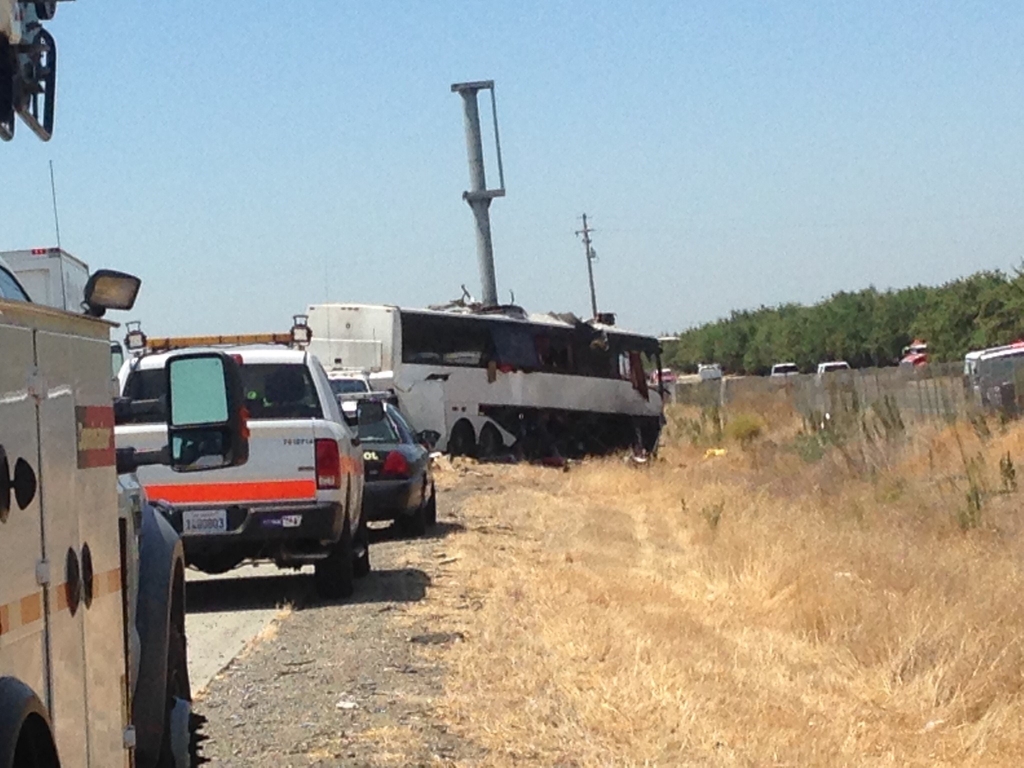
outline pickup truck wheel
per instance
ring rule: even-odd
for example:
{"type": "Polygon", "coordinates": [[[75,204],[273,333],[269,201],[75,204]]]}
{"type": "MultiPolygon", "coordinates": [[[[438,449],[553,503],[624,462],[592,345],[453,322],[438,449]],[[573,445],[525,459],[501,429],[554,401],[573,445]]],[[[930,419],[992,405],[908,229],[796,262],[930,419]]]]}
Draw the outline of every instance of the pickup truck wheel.
{"type": "Polygon", "coordinates": [[[314,578],[317,594],[323,599],[338,599],[350,597],[354,591],[354,554],[353,539],[349,520],[346,516],[341,538],[332,548],[326,559],[316,561],[314,578]]]}
{"type": "Polygon", "coordinates": [[[370,549],[367,523],[365,515],[361,518],[355,539],[354,548],[354,576],[357,578],[362,578],[368,575],[371,570],[371,566],[369,550],[370,549]]]}

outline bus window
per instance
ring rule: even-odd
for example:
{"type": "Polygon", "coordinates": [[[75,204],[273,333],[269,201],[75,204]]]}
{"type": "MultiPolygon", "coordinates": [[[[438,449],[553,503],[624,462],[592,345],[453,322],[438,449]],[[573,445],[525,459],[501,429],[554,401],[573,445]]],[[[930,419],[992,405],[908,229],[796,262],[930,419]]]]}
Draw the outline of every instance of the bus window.
{"type": "Polygon", "coordinates": [[[413,364],[440,365],[472,367],[480,367],[486,364],[485,357],[490,346],[489,332],[485,323],[470,318],[448,317],[437,317],[425,314],[402,313],[402,330],[403,362],[413,364]]]}
{"type": "Polygon", "coordinates": [[[495,323],[492,329],[492,335],[494,342],[496,361],[500,367],[508,367],[514,369],[535,369],[539,368],[538,351],[530,328],[517,326],[511,323],[495,323]]]}
{"type": "Polygon", "coordinates": [[[549,372],[568,373],[574,373],[571,339],[567,338],[562,334],[554,333],[550,334],[542,333],[537,336],[535,341],[538,359],[542,369],[549,372]]]}

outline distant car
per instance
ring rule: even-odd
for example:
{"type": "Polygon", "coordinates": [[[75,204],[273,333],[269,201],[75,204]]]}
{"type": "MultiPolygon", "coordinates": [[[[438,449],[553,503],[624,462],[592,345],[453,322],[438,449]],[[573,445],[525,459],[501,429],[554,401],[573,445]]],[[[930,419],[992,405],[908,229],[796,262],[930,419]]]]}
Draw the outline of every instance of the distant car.
{"type": "Polygon", "coordinates": [[[773,365],[770,372],[770,377],[786,377],[799,375],[799,368],[795,363],[789,362],[779,363],[773,365]]]}
{"type": "Polygon", "coordinates": [[[678,378],[678,374],[670,368],[653,369],[649,376],[649,384],[653,386],[657,386],[659,379],[659,374],[663,384],[670,385],[676,382],[678,378]]]}
{"type": "Polygon", "coordinates": [[[845,361],[830,361],[819,363],[817,367],[817,375],[820,376],[829,373],[846,370],[850,370],[850,365],[845,361]]]}
{"type": "Polygon", "coordinates": [[[328,377],[332,392],[336,395],[361,394],[370,392],[371,388],[368,377],[364,373],[348,371],[341,372],[337,371],[329,371],[328,377]]]}
{"type": "Polygon", "coordinates": [[[721,379],[723,374],[720,364],[716,363],[709,364],[702,364],[698,365],[698,375],[701,381],[716,380],[721,379]]]}
{"type": "Polygon", "coordinates": [[[362,446],[365,472],[364,513],[370,521],[394,520],[405,533],[416,536],[422,535],[428,527],[436,523],[436,496],[428,446],[433,436],[427,433],[416,434],[396,406],[385,402],[383,406],[383,418],[367,423],[360,420],[358,431],[362,446]]]}
{"type": "Polygon", "coordinates": [[[903,348],[902,352],[902,356],[898,363],[901,368],[915,368],[927,365],[929,361],[927,342],[916,338],[909,346],[903,348]]]}

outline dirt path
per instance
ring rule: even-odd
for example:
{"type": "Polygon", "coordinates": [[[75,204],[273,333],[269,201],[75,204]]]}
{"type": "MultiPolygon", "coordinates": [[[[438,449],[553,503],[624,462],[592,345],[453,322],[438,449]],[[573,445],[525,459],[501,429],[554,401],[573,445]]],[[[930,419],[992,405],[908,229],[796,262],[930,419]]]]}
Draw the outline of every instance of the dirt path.
{"type": "Polygon", "coordinates": [[[217,658],[217,643],[235,644],[256,626],[260,634],[198,695],[196,709],[209,720],[202,728],[202,755],[216,766],[435,766],[476,764],[479,750],[451,735],[433,713],[431,703],[442,691],[444,646],[461,641],[460,633],[447,626],[444,616],[410,608],[446,586],[446,542],[462,530],[460,501],[475,490],[471,482],[439,495],[439,524],[425,539],[401,540],[389,529],[377,532],[371,550],[374,573],[358,582],[354,599],[335,605],[317,601],[309,574],[284,575],[262,570],[241,578],[206,579],[189,583],[189,622],[200,630],[189,641],[204,658],[217,658]],[[283,612],[268,625],[265,617],[283,608],[283,612]],[[237,615],[252,611],[255,623],[237,615]]]}

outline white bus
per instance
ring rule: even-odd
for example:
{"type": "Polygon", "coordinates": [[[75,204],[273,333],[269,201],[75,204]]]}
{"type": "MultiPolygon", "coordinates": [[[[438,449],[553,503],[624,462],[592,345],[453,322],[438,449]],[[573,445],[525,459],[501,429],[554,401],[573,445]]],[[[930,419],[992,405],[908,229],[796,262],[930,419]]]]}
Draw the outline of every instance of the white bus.
{"type": "Polygon", "coordinates": [[[508,306],[476,311],[461,307],[422,310],[382,305],[324,304],[309,306],[310,348],[329,370],[356,369],[368,371],[375,389],[393,389],[403,410],[417,430],[438,432],[437,448],[455,455],[497,456],[513,448],[524,456],[539,457],[554,454],[567,457],[637,446],[654,450],[662,419],[662,382],[649,386],[644,364],[660,372],[660,345],[657,338],[624,331],[610,325],[581,321],[571,315],[529,315],[519,307],[508,306]]]}

